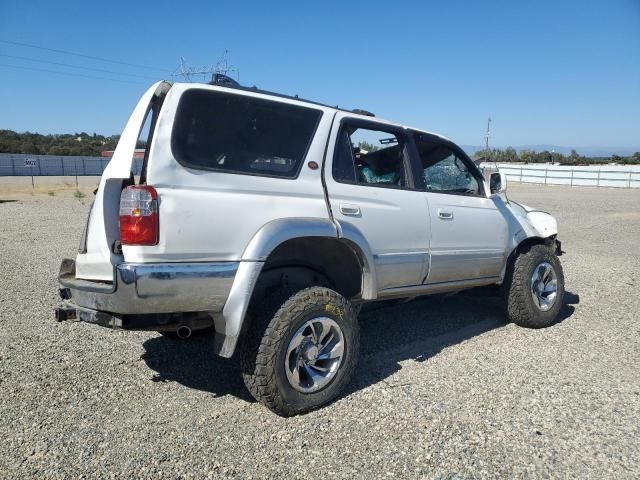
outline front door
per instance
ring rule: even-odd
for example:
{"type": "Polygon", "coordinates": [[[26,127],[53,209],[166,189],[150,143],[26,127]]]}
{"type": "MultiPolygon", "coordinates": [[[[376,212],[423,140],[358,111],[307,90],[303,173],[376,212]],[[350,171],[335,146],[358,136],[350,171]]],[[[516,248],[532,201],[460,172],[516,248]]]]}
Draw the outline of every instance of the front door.
{"type": "Polygon", "coordinates": [[[426,273],[428,255],[429,229],[427,206],[423,193],[414,188],[410,170],[408,137],[403,129],[338,113],[335,120],[328,152],[335,152],[328,156],[325,165],[325,178],[331,210],[334,217],[341,224],[348,223],[358,229],[368,241],[374,257],[378,291],[403,286],[420,285],[426,273]]]}
{"type": "Polygon", "coordinates": [[[498,277],[504,264],[508,245],[508,225],[490,197],[486,194],[483,180],[480,173],[465,154],[452,144],[430,135],[416,135],[414,137],[422,166],[422,173],[425,185],[431,225],[430,266],[425,283],[434,283],[498,277]]]}

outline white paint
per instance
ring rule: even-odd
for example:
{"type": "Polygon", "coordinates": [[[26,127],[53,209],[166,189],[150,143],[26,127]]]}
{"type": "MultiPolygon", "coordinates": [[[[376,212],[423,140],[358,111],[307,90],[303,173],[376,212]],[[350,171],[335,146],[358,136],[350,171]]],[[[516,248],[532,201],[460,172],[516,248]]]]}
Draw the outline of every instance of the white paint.
{"type": "Polygon", "coordinates": [[[154,93],[162,82],[158,82],[149,88],[139,101],[128,121],[123,131],[113,156],[103,173],[93,206],[91,210],[87,229],[87,253],[79,253],[76,258],[76,272],[77,278],[106,281],[113,281],[113,266],[117,263],[121,263],[121,256],[112,253],[111,248],[113,241],[119,237],[118,210],[120,194],[120,180],[128,179],[131,174],[131,166],[136,143],[154,93]]]}

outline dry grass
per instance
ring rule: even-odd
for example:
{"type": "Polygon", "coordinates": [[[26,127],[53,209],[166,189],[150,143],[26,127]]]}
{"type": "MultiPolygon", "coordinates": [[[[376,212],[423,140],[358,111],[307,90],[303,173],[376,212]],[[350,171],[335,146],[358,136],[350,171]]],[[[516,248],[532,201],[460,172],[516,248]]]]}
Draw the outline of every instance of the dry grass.
{"type": "Polygon", "coordinates": [[[42,195],[55,196],[58,194],[75,196],[79,199],[92,194],[99,182],[100,177],[79,177],[78,187],[73,177],[36,177],[34,183],[36,184],[32,187],[30,177],[0,177],[0,198],[19,199],[27,197],[42,195]],[[83,195],[76,196],[78,191],[83,195]]]}

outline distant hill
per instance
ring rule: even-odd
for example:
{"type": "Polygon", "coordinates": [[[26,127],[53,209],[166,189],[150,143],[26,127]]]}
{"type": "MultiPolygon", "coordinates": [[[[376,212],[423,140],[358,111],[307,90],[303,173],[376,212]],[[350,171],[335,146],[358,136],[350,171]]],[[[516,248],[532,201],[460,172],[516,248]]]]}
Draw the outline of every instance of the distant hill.
{"type": "MultiPolygon", "coordinates": [[[[590,157],[609,157],[615,154],[623,157],[633,155],[633,153],[640,151],[640,145],[636,148],[622,147],[595,146],[587,147],[572,147],[544,144],[533,144],[529,145],[513,146],[517,151],[528,150],[539,152],[546,151],[554,151],[568,156],[574,148],[579,155],[590,157]]],[[[479,145],[461,145],[461,148],[470,156],[476,152],[485,148],[479,145]]],[[[491,148],[505,148],[508,146],[503,146],[491,145],[491,148]]]]}

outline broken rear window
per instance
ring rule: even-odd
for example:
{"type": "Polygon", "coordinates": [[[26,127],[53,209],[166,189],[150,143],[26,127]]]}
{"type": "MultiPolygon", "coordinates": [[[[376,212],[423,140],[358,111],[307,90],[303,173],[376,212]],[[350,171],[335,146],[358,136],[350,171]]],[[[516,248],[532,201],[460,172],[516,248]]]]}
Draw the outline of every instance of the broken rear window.
{"type": "Polygon", "coordinates": [[[297,176],[322,114],[321,110],[247,96],[193,88],[183,94],[178,107],[172,134],[172,148],[175,158],[185,166],[193,168],[248,174],[293,178],[297,176]]]}

